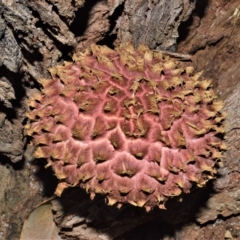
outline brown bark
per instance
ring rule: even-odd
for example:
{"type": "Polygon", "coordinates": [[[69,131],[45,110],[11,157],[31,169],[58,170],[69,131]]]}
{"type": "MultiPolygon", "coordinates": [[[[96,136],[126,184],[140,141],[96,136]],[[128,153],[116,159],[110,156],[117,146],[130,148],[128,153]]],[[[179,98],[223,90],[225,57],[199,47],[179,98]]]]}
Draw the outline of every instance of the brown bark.
{"type": "Polygon", "coordinates": [[[137,0],[117,1],[112,0],[112,5],[114,10],[119,4],[124,3],[124,10],[122,14],[118,20],[116,26],[114,30],[117,32],[117,38],[118,42],[130,41],[136,46],[140,44],[145,44],[152,49],[156,49],[176,51],[176,43],[179,36],[178,32],[178,28],[181,22],[187,20],[195,6],[195,1],[182,0],[178,1],[173,0],[149,1],[145,0],[141,1],[137,0]]]}
{"type": "Polygon", "coordinates": [[[239,4],[237,0],[232,0],[227,3],[223,0],[218,1],[164,0],[111,0],[93,1],[75,0],[71,1],[59,0],[0,0],[0,8],[0,144],[0,211],[0,239],[18,239],[22,223],[32,208],[44,198],[53,194],[55,181],[49,172],[42,168],[43,163],[31,164],[33,148],[26,148],[27,141],[23,133],[28,97],[39,88],[36,79],[47,77],[49,68],[64,60],[69,60],[76,49],[84,50],[88,44],[98,41],[117,46],[120,42],[130,41],[136,46],[143,43],[154,49],[170,50],[192,55],[192,63],[197,70],[203,70],[206,77],[213,78],[218,93],[226,102],[225,109],[228,113],[226,139],[230,147],[220,168],[217,180],[211,183],[205,188],[196,190],[181,199],[174,199],[167,204],[167,211],[156,209],[148,214],[142,209],[126,206],[121,209],[106,206],[102,197],[98,197],[92,202],[87,194],[77,188],[65,191],[61,199],[52,200],[55,221],[60,230],[61,236],[65,239],[171,239],[238,239],[240,230],[237,224],[239,220],[239,201],[240,197],[239,186],[239,131],[240,127],[239,104],[240,86],[238,82],[240,53],[239,46],[239,4]],[[49,184],[53,186],[45,193],[49,184]],[[196,10],[192,13],[197,2],[196,10]]]}

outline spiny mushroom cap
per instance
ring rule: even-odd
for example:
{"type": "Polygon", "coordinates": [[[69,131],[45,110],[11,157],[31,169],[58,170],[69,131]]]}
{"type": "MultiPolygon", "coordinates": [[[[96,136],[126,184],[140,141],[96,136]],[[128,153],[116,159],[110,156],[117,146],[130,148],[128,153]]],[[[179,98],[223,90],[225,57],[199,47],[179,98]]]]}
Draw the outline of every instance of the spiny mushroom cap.
{"type": "Polygon", "coordinates": [[[166,200],[174,196],[189,192],[193,183],[201,188],[207,181],[212,178],[216,172],[215,166],[225,146],[216,134],[224,132],[223,121],[225,115],[220,113],[224,103],[219,101],[211,88],[211,81],[205,80],[199,81],[200,73],[194,75],[192,67],[182,68],[180,63],[158,52],[154,52],[142,44],[136,51],[130,43],[112,50],[105,46],[92,45],[85,53],[78,53],[73,57],[74,63],[67,62],[62,66],[58,66],[50,70],[53,79],[41,79],[42,93],[34,95],[29,102],[30,110],[28,114],[30,122],[26,127],[27,134],[33,137],[33,143],[37,148],[34,157],[47,159],[47,166],[51,166],[60,182],[55,193],[60,196],[62,191],[69,186],[79,186],[85,189],[94,197],[97,192],[105,195],[109,205],[128,203],[137,206],[143,206],[148,210],[155,206],[163,208],[166,200]]]}

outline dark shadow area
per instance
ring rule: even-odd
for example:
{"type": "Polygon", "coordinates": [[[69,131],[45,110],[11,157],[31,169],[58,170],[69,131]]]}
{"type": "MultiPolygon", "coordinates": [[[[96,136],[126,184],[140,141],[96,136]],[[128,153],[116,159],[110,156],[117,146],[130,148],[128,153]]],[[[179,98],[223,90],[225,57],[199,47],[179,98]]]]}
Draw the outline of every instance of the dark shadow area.
{"type": "Polygon", "coordinates": [[[46,168],[46,161],[42,159],[35,159],[31,164],[35,166],[36,167],[36,171],[34,174],[34,175],[39,182],[40,180],[42,187],[43,185],[43,194],[41,194],[45,197],[49,197],[53,196],[54,193],[58,183],[58,181],[50,167],[46,168]]]}
{"type": "Polygon", "coordinates": [[[152,220],[148,221],[125,233],[121,237],[125,240],[149,240],[147,239],[155,240],[164,239],[167,237],[175,237],[176,231],[180,231],[183,226],[188,222],[195,220],[196,216],[200,209],[205,207],[205,204],[213,192],[213,186],[211,182],[207,184],[206,188],[193,190],[190,194],[184,194],[182,197],[170,200],[166,204],[166,210],[153,209],[154,218],[152,220]]]}
{"type": "Polygon", "coordinates": [[[13,163],[10,158],[0,153],[0,163],[1,165],[5,165],[7,169],[8,168],[11,168],[16,171],[22,170],[24,167],[24,160],[23,160],[13,163]]]}
{"type": "MultiPolygon", "coordinates": [[[[1,103],[0,106],[0,111],[1,113],[5,113],[6,115],[6,119],[10,120],[10,121],[14,119],[16,119],[17,115],[16,117],[16,110],[15,112],[14,108],[9,108],[5,106],[1,103]]],[[[13,102],[13,100],[10,101],[13,102]]],[[[3,124],[2,122],[1,125],[3,124]]]]}
{"type": "Polygon", "coordinates": [[[84,6],[77,11],[75,12],[75,16],[74,20],[71,24],[69,29],[74,33],[76,37],[83,35],[88,25],[88,21],[90,16],[90,11],[94,6],[95,4],[103,0],[97,0],[93,1],[85,1],[84,6]]]}
{"type": "MultiPolygon", "coordinates": [[[[201,209],[206,207],[205,204],[213,193],[213,183],[209,182],[206,187],[201,189],[197,188],[192,190],[191,194],[184,194],[180,197],[176,197],[166,202],[166,206],[167,210],[163,210],[156,207],[151,212],[146,212],[144,208],[134,207],[135,206],[125,204],[120,209],[115,206],[108,206],[105,202],[104,196],[96,195],[94,199],[90,201],[90,196],[84,190],[76,188],[70,188],[65,190],[60,198],[57,200],[62,207],[61,211],[54,209],[54,202],[53,206],[54,213],[59,217],[60,212],[61,217],[66,220],[68,216],[87,219],[87,223],[84,222],[89,228],[92,227],[97,231],[108,235],[111,239],[120,240],[124,239],[125,240],[157,240],[162,239],[166,236],[174,237],[177,230],[180,230],[184,224],[194,220],[201,209]]],[[[65,227],[61,230],[67,235],[67,233],[72,231],[71,227],[67,228],[65,227]]],[[[84,223],[81,221],[75,224],[73,227],[80,226],[84,223]]]]}
{"type": "Polygon", "coordinates": [[[118,19],[122,14],[124,10],[124,0],[123,3],[118,6],[115,10],[113,14],[109,17],[110,26],[109,31],[108,31],[103,39],[96,44],[102,45],[106,45],[111,48],[113,49],[114,47],[114,42],[117,38],[117,34],[112,32],[114,30],[116,26],[116,22],[118,19]]]}
{"type": "Polygon", "coordinates": [[[32,64],[34,64],[35,60],[37,62],[40,62],[44,60],[42,55],[39,51],[38,48],[33,48],[32,47],[31,52],[27,50],[27,49],[23,47],[22,49],[21,47],[21,51],[25,60],[28,60],[26,61],[32,64]]]}
{"type": "Polygon", "coordinates": [[[100,41],[95,44],[101,45],[105,45],[112,49],[114,49],[114,42],[117,38],[117,34],[113,34],[107,35],[110,33],[107,33],[105,37],[100,41]]]}
{"type": "Polygon", "coordinates": [[[197,0],[196,2],[196,6],[191,15],[186,22],[181,22],[181,23],[178,29],[179,36],[177,40],[177,43],[184,41],[188,36],[190,30],[194,22],[194,17],[199,17],[197,18],[201,19],[204,17],[206,8],[207,8],[209,4],[208,0],[197,0]]]}
{"type": "Polygon", "coordinates": [[[205,14],[205,10],[209,5],[209,1],[207,0],[197,0],[196,2],[196,6],[194,12],[196,14],[201,18],[203,18],[205,14]]]}
{"type": "Polygon", "coordinates": [[[35,88],[39,90],[42,87],[40,83],[35,80],[34,77],[29,74],[30,75],[25,75],[23,79],[23,84],[26,89],[27,92],[30,89],[35,89],[35,88]]]}
{"type": "Polygon", "coordinates": [[[181,227],[176,225],[173,225],[175,226],[163,222],[159,220],[152,220],[147,222],[136,227],[135,229],[128,232],[124,234],[120,237],[113,240],[122,240],[120,239],[129,240],[150,240],[148,239],[155,240],[160,240],[165,239],[163,238],[167,236],[170,237],[174,237],[176,229],[181,227]]]}

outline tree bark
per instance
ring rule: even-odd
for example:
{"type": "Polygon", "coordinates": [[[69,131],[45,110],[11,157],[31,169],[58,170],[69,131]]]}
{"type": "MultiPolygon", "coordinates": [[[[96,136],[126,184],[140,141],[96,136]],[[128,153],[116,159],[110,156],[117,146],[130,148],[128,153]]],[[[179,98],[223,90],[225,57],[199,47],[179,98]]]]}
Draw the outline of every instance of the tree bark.
{"type": "MultiPolygon", "coordinates": [[[[203,234],[206,240],[211,239],[211,221],[222,221],[221,226],[225,226],[225,232],[216,228],[221,236],[229,236],[228,227],[239,221],[239,201],[240,197],[239,186],[239,127],[239,101],[240,85],[228,76],[238,76],[239,66],[230,63],[232,59],[240,58],[239,50],[235,47],[239,38],[236,34],[240,21],[233,13],[240,9],[236,0],[227,3],[228,11],[223,0],[216,3],[212,0],[207,1],[183,0],[105,0],[92,1],[76,0],[71,1],[59,0],[0,0],[0,143],[0,227],[0,239],[19,239],[22,224],[32,208],[39,202],[53,194],[56,182],[51,173],[43,168],[44,163],[30,163],[33,159],[33,149],[27,145],[28,141],[24,135],[23,126],[26,122],[27,98],[34,92],[40,90],[36,79],[49,77],[48,69],[64,61],[69,61],[74,52],[83,50],[91,43],[107,44],[112,46],[129,41],[136,46],[142,43],[155,50],[181,51],[181,53],[192,54],[192,63],[196,69],[205,71],[205,76],[213,78],[219,94],[226,102],[225,110],[229,113],[227,120],[227,140],[231,147],[227,152],[222,166],[219,170],[220,175],[214,183],[210,183],[206,188],[196,190],[180,199],[169,201],[167,211],[156,209],[148,214],[144,210],[128,206],[121,209],[106,206],[103,198],[99,196],[93,201],[81,189],[68,189],[63,196],[52,201],[54,218],[63,239],[170,239],[200,239],[203,234]],[[223,17],[219,18],[218,11],[223,11],[223,17]],[[209,28],[209,21],[214,26],[209,28]],[[227,54],[232,51],[232,58],[227,54]],[[223,220],[219,215],[228,218],[223,220]]],[[[239,238],[237,227],[233,228],[232,237],[239,238]]]]}

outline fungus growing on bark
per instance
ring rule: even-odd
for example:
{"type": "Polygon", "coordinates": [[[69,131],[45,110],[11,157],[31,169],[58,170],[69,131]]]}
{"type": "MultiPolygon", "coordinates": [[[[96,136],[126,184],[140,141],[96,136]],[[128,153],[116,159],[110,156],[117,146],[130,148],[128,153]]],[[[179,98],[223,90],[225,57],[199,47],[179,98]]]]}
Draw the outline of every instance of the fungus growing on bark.
{"type": "Polygon", "coordinates": [[[124,44],[112,50],[105,46],[92,45],[85,53],[78,52],[73,58],[74,62],[67,62],[50,70],[53,79],[42,79],[38,81],[42,84],[42,92],[33,96],[30,100],[28,116],[30,122],[26,127],[26,134],[32,137],[32,142],[37,147],[35,158],[47,158],[47,166],[51,166],[60,182],[55,193],[60,196],[64,189],[70,186],[78,186],[85,189],[94,197],[96,193],[104,194],[109,205],[129,203],[135,206],[145,207],[148,211],[155,206],[163,208],[167,199],[190,191],[193,184],[202,187],[208,180],[213,178],[216,172],[216,163],[222,156],[221,152],[225,149],[225,145],[217,136],[225,131],[222,122],[225,116],[220,112],[223,106],[222,102],[218,100],[211,87],[211,80],[199,80],[201,73],[193,74],[193,67],[182,67],[180,62],[174,60],[160,52],[153,52],[148,47],[141,45],[136,51],[131,44],[124,44]]]}

